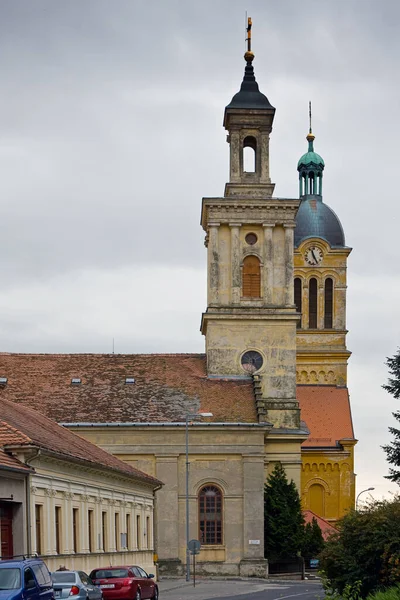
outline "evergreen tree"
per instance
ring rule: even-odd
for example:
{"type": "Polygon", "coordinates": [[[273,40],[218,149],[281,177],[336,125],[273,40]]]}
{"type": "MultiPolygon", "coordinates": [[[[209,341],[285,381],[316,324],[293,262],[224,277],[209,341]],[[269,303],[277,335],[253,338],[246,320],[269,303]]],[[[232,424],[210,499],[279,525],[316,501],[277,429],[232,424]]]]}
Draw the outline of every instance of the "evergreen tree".
{"type": "MultiPolygon", "coordinates": [[[[389,474],[386,478],[400,485],[400,470],[398,469],[400,466],[400,429],[389,427],[389,432],[393,435],[394,439],[391,444],[383,446],[382,447],[386,454],[388,462],[398,468],[389,468],[389,474]]],[[[400,399],[400,347],[396,354],[391,358],[387,358],[385,365],[388,367],[390,377],[387,384],[382,386],[387,391],[396,399],[400,399]]],[[[400,423],[400,411],[392,413],[396,420],[400,423]]]]}
{"type": "Polygon", "coordinates": [[[304,530],[304,536],[302,549],[302,553],[303,557],[309,559],[317,557],[319,553],[323,550],[324,546],[324,541],[323,537],[322,532],[315,517],[313,517],[312,522],[306,523],[304,530]]]}
{"type": "Polygon", "coordinates": [[[293,480],[289,483],[284,469],[281,464],[277,463],[274,470],[269,476],[265,485],[264,508],[265,557],[273,560],[296,557],[302,549],[304,530],[304,519],[302,514],[300,498],[295,484],[293,480]]]}

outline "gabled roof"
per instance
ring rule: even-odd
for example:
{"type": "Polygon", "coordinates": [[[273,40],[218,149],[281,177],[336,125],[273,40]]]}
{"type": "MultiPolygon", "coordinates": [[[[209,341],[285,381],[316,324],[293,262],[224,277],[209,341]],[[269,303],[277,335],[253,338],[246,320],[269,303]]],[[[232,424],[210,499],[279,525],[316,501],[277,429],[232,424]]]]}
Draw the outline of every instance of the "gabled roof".
{"type": "Polygon", "coordinates": [[[8,377],[7,384],[0,387],[0,397],[28,406],[59,422],[184,422],[187,414],[200,411],[213,413],[213,422],[258,422],[251,378],[238,380],[210,379],[206,377],[206,359],[204,354],[137,354],[125,355],[103,354],[12,354],[0,353],[0,376],[8,377]],[[72,378],[81,378],[81,383],[76,385],[71,383],[72,378]],[[127,377],[134,378],[134,383],[125,383],[127,377]]]}
{"type": "Polygon", "coordinates": [[[4,450],[0,449],[0,473],[2,469],[15,471],[19,471],[26,474],[33,471],[33,469],[23,463],[16,458],[8,454],[4,450]]]}
{"type": "Polygon", "coordinates": [[[155,487],[161,484],[161,482],[131,466],[74,433],[68,430],[36,411],[16,403],[0,398],[0,412],[1,416],[0,429],[0,447],[7,450],[14,446],[23,447],[35,446],[58,456],[66,460],[76,460],[84,462],[94,468],[107,469],[118,472],[155,487]]]}
{"type": "Polygon", "coordinates": [[[339,388],[335,386],[315,386],[301,385],[297,387],[297,395],[301,410],[301,417],[306,423],[310,431],[310,435],[307,440],[303,442],[302,447],[337,447],[339,440],[347,439],[354,440],[354,435],[348,390],[347,388],[339,388]]]}
{"type": "Polygon", "coordinates": [[[303,513],[305,523],[311,523],[314,517],[316,519],[322,533],[322,535],[325,541],[334,533],[338,533],[337,529],[327,521],[310,510],[304,510],[303,513]]]}

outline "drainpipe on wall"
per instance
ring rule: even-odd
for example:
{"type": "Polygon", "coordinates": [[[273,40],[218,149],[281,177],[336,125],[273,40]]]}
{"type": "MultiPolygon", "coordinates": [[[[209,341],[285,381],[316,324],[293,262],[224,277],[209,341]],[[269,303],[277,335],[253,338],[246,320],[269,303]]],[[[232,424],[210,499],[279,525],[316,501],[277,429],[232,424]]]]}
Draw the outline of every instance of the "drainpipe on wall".
{"type": "Polygon", "coordinates": [[[153,543],[154,547],[153,554],[153,561],[155,565],[156,569],[156,579],[158,582],[159,578],[158,554],[158,536],[157,511],[157,507],[156,492],[162,488],[162,485],[161,485],[153,489],[153,543]]]}
{"type": "MultiPolygon", "coordinates": [[[[26,514],[27,522],[27,552],[28,556],[32,556],[32,533],[31,529],[32,525],[31,520],[31,479],[33,475],[29,474],[26,480],[26,504],[27,516],[26,514]]],[[[29,462],[35,459],[40,455],[40,449],[38,449],[34,455],[25,460],[25,464],[29,466],[33,469],[35,468],[29,462]]]]}

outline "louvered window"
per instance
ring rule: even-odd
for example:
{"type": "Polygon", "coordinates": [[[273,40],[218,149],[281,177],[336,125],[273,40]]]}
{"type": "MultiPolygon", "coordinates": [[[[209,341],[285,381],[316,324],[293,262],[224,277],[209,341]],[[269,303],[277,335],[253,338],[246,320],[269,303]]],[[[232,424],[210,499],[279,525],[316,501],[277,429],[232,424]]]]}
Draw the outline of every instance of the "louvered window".
{"type": "Polygon", "coordinates": [[[215,486],[211,485],[207,485],[200,490],[199,497],[199,540],[204,545],[215,545],[222,544],[223,535],[222,512],[222,492],[215,486]]]}
{"type": "Polygon", "coordinates": [[[333,281],[331,278],[327,278],[325,282],[325,302],[324,325],[325,329],[331,329],[333,326],[333,281]]]}
{"type": "Polygon", "coordinates": [[[259,259],[255,255],[250,255],[245,258],[243,262],[242,289],[242,295],[245,297],[256,298],[260,297],[261,282],[260,263],[259,259]]]}
{"type": "MultiPolygon", "coordinates": [[[[294,283],[294,299],[296,307],[297,312],[302,313],[302,282],[300,278],[295,278],[294,283]]],[[[301,328],[301,318],[300,316],[300,320],[297,325],[298,328],[301,328]]]]}
{"type": "Polygon", "coordinates": [[[317,329],[318,309],[317,311],[318,301],[317,294],[318,290],[317,281],[315,278],[311,278],[309,284],[309,329],[317,329]]]}

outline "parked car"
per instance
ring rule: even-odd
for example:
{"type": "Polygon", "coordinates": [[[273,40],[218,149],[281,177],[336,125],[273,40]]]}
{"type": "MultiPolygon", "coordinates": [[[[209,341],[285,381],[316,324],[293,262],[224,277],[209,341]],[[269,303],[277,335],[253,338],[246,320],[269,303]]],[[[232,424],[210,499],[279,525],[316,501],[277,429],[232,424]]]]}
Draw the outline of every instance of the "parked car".
{"type": "Polygon", "coordinates": [[[140,566],[113,566],[94,570],[89,574],[94,583],[99,586],[103,593],[105,600],[158,600],[159,596],[158,586],[154,581],[154,574],[147,574],[140,566]]]}
{"type": "Polygon", "coordinates": [[[40,558],[32,558],[31,559],[15,560],[0,560],[0,600],[54,600],[54,592],[51,577],[46,565],[40,558]]]}
{"type": "Polygon", "coordinates": [[[63,570],[50,573],[53,583],[55,599],[73,597],[72,600],[103,600],[103,594],[100,588],[94,584],[90,577],[84,571],[73,571],[63,570]]]}

